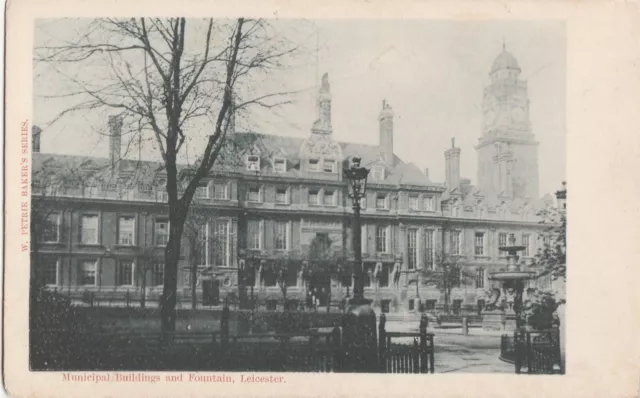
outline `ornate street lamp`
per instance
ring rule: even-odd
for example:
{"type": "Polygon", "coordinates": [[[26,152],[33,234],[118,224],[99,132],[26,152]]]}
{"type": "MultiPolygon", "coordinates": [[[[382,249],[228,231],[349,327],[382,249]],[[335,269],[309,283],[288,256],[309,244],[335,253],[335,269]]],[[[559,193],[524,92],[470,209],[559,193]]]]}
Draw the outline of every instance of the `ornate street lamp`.
{"type": "Polygon", "coordinates": [[[348,180],[349,196],[352,200],[354,213],[353,232],[354,242],[353,240],[354,254],[354,280],[353,297],[349,302],[354,306],[369,304],[369,301],[364,299],[364,288],[362,254],[361,242],[360,203],[361,199],[365,197],[369,169],[361,166],[361,158],[355,155],[351,161],[351,168],[344,168],[344,177],[348,180]]]}

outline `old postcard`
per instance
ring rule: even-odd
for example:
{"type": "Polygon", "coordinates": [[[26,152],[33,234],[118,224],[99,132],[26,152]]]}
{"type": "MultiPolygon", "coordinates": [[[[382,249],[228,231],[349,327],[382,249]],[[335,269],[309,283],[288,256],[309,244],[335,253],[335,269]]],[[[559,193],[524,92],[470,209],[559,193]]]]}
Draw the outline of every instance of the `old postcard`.
{"type": "Polygon", "coordinates": [[[53,4],[32,0],[9,4],[7,12],[6,181],[4,378],[10,397],[121,396],[632,396],[638,390],[638,304],[630,261],[639,237],[623,208],[635,208],[633,175],[637,138],[628,133],[640,86],[637,7],[612,3],[441,3],[413,2],[289,3],[114,2],[90,4],[69,0],[53,4]]]}

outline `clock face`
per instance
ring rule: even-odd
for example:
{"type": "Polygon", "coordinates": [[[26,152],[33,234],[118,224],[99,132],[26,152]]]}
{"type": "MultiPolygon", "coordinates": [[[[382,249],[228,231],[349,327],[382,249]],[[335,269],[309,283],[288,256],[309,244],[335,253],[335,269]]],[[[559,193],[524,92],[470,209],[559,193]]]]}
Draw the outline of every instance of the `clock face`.
{"type": "Polygon", "coordinates": [[[525,116],[524,111],[523,109],[519,107],[515,107],[512,111],[512,117],[514,121],[519,122],[523,121],[525,116]]]}
{"type": "Polygon", "coordinates": [[[493,124],[496,118],[496,115],[494,111],[491,110],[485,113],[485,123],[486,125],[490,125],[493,124]]]}

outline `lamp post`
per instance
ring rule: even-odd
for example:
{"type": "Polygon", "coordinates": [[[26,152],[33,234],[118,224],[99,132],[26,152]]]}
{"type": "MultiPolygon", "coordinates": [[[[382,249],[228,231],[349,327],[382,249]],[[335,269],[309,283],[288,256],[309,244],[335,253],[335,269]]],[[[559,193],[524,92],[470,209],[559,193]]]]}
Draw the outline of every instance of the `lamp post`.
{"type": "Polygon", "coordinates": [[[364,299],[364,284],[363,275],[364,273],[362,259],[360,213],[361,209],[360,204],[361,199],[365,197],[366,192],[367,178],[370,171],[366,168],[361,166],[361,158],[355,155],[352,159],[350,168],[344,168],[344,177],[348,180],[349,196],[352,200],[354,215],[353,226],[354,268],[354,280],[353,297],[350,301],[351,306],[357,306],[371,303],[364,299]]]}
{"type": "Polygon", "coordinates": [[[373,309],[370,305],[371,301],[364,298],[364,291],[363,268],[361,248],[360,200],[365,197],[367,181],[369,170],[361,166],[361,157],[354,156],[351,161],[351,168],[344,168],[344,176],[348,180],[349,196],[352,200],[354,212],[353,229],[354,264],[353,271],[354,280],[353,297],[349,302],[349,314],[344,330],[344,341],[347,348],[345,355],[345,367],[355,372],[374,372],[378,369],[377,344],[376,315],[373,309]]]}

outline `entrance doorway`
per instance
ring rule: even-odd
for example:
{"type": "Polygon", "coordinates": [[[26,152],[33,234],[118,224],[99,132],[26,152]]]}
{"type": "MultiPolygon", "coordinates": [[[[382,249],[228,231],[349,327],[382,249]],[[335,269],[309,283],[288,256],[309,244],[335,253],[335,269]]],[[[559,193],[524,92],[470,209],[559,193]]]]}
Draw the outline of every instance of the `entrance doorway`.
{"type": "Polygon", "coordinates": [[[216,279],[208,279],[202,281],[203,299],[203,306],[212,306],[219,305],[220,301],[220,281],[216,279]]]}
{"type": "Polygon", "coordinates": [[[317,304],[321,306],[325,306],[329,303],[331,294],[331,287],[330,274],[323,272],[315,275],[309,280],[307,292],[307,302],[312,305],[317,304]]]}

